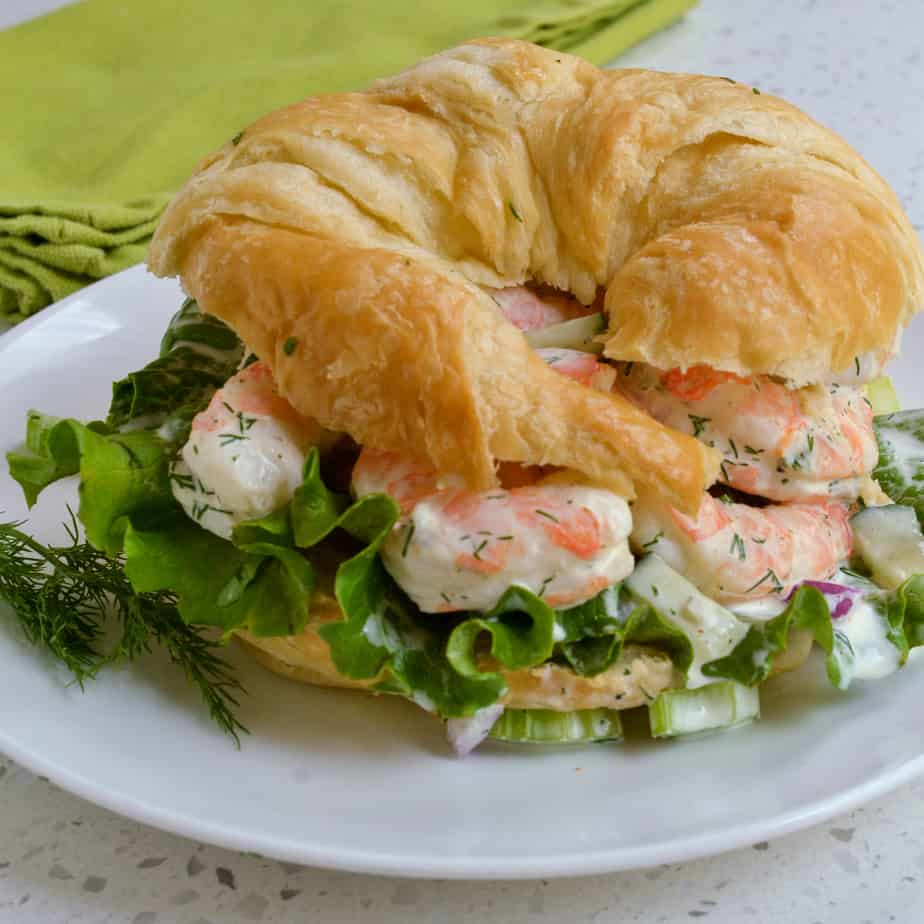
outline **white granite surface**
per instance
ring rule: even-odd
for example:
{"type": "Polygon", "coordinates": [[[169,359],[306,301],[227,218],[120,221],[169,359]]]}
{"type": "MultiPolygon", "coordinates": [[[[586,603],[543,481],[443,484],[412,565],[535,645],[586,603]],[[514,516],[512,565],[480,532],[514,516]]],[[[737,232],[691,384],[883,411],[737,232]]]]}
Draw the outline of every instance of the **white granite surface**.
{"type": "MultiPolygon", "coordinates": [[[[775,841],[685,864],[583,879],[506,883],[403,881],[306,869],[198,844],[125,820],[67,794],[0,757],[0,924],[61,924],[65,922],[125,922],[129,924],[231,924],[257,921],[404,922],[409,920],[527,922],[667,922],[704,918],[711,924],[738,924],[749,921],[853,924],[924,921],[924,783],[915,783],[829,824],[775,841]]],[[[845,136],[882,172],[899,193],[918,230],[924,228],[924,85],[922,77],[923,2],[854,0],[705,0],[687,19],[621,58],[621,64],[720,73],[787,97],[845,136]]],[[[0,0],[0,28],[62,5],[60,0],[0,0]]]]}

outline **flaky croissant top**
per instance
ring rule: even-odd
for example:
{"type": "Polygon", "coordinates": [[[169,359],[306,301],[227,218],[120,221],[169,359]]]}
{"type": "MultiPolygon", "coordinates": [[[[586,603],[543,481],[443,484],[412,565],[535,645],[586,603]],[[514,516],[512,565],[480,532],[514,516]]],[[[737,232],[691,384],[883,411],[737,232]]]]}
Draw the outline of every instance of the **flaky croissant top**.
{"type": "Polygon", "coordinates": [[[702,363],[738,373],[770,373],[804,384],[849,366],[857,354],[890,347],[924,295],[924,261],[916,235],[889,187],[846,143],[785,102],[724,79],[637,70],[602,71],[575,57],[520,42],[490,39],[463,44],[359,93],[314,97],[261,118],[205,161],[168,207],[150,247],[149,266],[156,275],[176,275],[204,309],[228,321],[253,351],[272,364],[280,389],[298,410],[366,445],[427,456],[442,473],[462,475],[473,489],[494,485],[496,460],[565,466],[596,480],[655,492],[682,509],[693,510],[717,471],[714,453],[692,438],[665,428],[623,399],[570,381],[545,365],[479,286],[503,287],[534,281],[567,290],[588,304],[605,289],[606,356],[672,368],[702,363]]]}

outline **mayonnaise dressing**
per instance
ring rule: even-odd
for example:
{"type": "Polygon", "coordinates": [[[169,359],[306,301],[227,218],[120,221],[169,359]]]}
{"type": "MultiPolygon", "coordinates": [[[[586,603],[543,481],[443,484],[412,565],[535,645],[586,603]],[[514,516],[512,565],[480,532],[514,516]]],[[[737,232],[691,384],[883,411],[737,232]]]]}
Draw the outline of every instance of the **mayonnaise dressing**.
{"type": "Polygon", "coordinates": [[[910,485],[915,483],[915,476],[920,473],[921,462],[924,455],[924,447],[921,442],[916,436],[893,427],[884,426],[880,431],[882,437],[889,449],[891,457],[886,460],[897,472],[903,482],[910,485]]]}
{"type": "Polygon", "coordinates": [[[859,598],[845,615],[833,620],[834,630],[848,640],[854,656],[849,672],[853,679],[878,679],[894,672],[900,667],[900,651],[887,637],[888,621],[871,599],[859,598]]]}
{"type": "Polygon", "coordinates": [[[772,595],[763,598],[730,604],[728,608],[739,618],[749,623],[760,623],[768,621],[781,613],[786,609],[787,601],[780,596],[772,595]]]}

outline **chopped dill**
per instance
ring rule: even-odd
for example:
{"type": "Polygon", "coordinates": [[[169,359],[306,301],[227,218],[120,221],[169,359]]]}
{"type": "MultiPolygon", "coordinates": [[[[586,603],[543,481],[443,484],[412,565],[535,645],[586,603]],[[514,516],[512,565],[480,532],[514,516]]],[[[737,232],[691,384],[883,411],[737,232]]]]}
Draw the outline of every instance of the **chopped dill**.
{"type": "Polygon", "coordinates": [[[556,523],[560,522],[558,518],[552,514],[546,511],[539,508],[536,508],[534,512],[538,515],[550,520],[556,523]]]}
{"type": "Polygon", "coordinates": [[[688,416],[693,426],[693,437],[699,437],[704,432],[707,425],[711,422],[711,418],[689,414],[688,416]]]}

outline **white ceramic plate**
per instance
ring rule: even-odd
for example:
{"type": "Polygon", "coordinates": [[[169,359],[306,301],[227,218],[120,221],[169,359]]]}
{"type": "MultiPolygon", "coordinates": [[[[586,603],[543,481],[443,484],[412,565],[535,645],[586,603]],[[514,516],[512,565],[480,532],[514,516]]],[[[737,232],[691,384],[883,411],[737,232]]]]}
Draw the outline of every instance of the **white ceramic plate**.
{"type": "MultiPolygon", "coordinates": [[[[545,877],[599,872],[678,861],[768,839],[821,821],[891,789],[924,769],[924,660],[883,681],[857,684],[845,695],[828,688],[819,663],[775,681],[764,697],[764,719],[750,727],[692,741],[529,751],[489,743],[465,761],[451,758],[438,723],[405,702],[300,686],[266,673],[233,647],[228,651],[250,690],[240,714],[252,731],[240,751],[210,724],[198,701],[165,660],[155,655],[134,667],[105,673],[82,693],[60,671],[5,626],[0,633],[0,750],[62,787],[124,815],[194,838],[311,865],[396,875],[471,878],[545,877]]],[[[175,283],[153,280],[139,267],[92,286],[0,338],[0,450],[19,444],[27,408],[86,418],[105,414],[112,380],[148,362],[181,295],[175,283]]],[[[913,365],[924,349],[924,328],[910,331],[894,374],[907,405],[924,401],[924,381],[913,365]]],[[[49,489],[31,515],[30,529],[45,540],[58,537],[64,504],[76,500],[72,482],[49,489]]],[[[0,504],[4,520],[27,516],[19,491],[2,466],[0,504]]]]}

